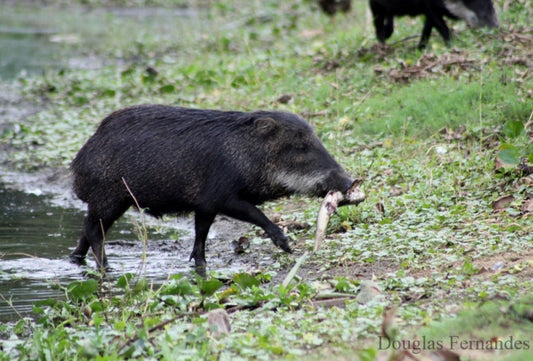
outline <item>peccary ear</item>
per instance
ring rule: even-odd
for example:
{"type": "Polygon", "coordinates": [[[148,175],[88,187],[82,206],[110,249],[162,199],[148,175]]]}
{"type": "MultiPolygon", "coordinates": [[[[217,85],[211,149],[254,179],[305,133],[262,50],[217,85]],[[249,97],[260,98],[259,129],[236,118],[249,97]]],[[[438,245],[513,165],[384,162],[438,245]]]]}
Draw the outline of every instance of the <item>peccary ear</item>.
{"type": "Polygon", "coordinates": [[[265,136],[270,135],[276,132],[276,131],[279,127],[279,123],[274,119],[270,117],[260,117],[254,120],[254,124],[256,129],[260,135],[265,136]]]}

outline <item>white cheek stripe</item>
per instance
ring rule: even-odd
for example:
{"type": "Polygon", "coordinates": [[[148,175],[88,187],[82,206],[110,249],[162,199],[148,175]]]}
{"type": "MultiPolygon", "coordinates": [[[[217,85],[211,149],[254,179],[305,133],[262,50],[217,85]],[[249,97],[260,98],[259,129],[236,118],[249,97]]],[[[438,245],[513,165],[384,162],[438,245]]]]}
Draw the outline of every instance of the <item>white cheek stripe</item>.
{"type": "Polygon", "coordinates": [[[327,173],[322,172],[318,173],[305,174],[301,174],[294,172],[282,171],[275,175],[273,179],[274,184],[278,184],[291,191],[298,193],[307,193],[315,190],[317,184],[323,181],[327,178],[327,173]]]}

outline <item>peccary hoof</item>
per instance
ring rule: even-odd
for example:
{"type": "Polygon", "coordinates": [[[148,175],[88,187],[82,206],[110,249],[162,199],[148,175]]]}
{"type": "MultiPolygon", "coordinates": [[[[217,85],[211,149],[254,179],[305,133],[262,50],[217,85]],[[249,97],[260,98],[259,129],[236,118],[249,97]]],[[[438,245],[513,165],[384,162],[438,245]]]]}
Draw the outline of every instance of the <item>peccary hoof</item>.
{"type": "Polygon", "coordinates": [[[292,254],[292,249],[287,245],[282,245],[279,247],[287,253],[292,254]]]}
{"type": "Polygon", "coordinates": [[[283,240],[276,242],[276,245],[280,248],[287,253],[292,253],[292,251],[288,243],[289,238],[287,237],[286,236],[283,240]]]}
{"type": "Polygon", "coordinates": [[[72,254],[69,256],[71,263],[75,264],[79,266],[85,266],[87,265],[86,261],[85,256],[84,256],[77,254],[72,254]]]}

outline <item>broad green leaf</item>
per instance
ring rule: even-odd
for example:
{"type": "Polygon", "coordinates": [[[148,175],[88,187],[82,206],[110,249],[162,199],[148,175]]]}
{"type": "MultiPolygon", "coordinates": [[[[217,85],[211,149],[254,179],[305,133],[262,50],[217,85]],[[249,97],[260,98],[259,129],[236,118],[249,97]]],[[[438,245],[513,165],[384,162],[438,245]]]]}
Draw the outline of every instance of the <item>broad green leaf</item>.
{"type": "Polygon", "coordinates": [[[77,281],[73,282],[68,285],[68,295],[74,299],[84,299],[90,296],[95,294],[98,290],[99,285],[97,281],[93,279],[91,279],[84,281],[77,281]]]}
{"type": "Polygon", "coordinates": [[[60,303],[57,299],[49,298],[48,299],[37,301],[33,304],[33,312],[35,313],[39,313],[43,312],[43,307],[54,307],[60,303]]]}
{"type": "Polygon", "coordinates": [[[509,144],[503,144],[500,146],[500,150],[497,155],[498,159],[502,162],[507,165],[514,166],[518,165],[520,156],[519,153],[518,149],[514,146],[509,144]]]}
{"type": "Polygon", "coordinates": [[[210,296],[220,288],[224,285],[223,284],[222,282],[214,278],[212,278],[208,280],[204,280],[204,279],[199,277],[198,280],[198,284],[199,288],[203,295],[210,296]]]}
{"type": "Polygon", "coordinates": [[[104,310],[104,306],[102,302],[98,301],[95,301],[90,304],[90,305],[91,310],[94,312],[100,312],[104,310]]]}
{"type": "Polygon", "coordinates": [[[338,281],[335,287],[336,290],[340,292],[345,292],[349,291],[350,287],[350,282],[344,277],[340,278],[337,278],[337,282],[338,281]]]}
{"type": "Polygon", "coordinates": [[[193,288],[189,281],[185,280],[181,280],[176,282],[172,282],[167,286],[165,286],[161,292],[162,295],[183,295],[192,294],[193,292],[193,288]]]}
{"type": "Polygon", "coordinates": [[[234,274],[233,280],[234,282],[244,289],[250,288],[254,286],[259,286],[260,284],[260,280],[255,277],[249,274],[245,273],[234,274]]]}
{"type": "Polygon", "coordinates": [[[116,321],[113,326],[115,330],[119,331],[119,332],[124,330],[126,327],[126,323],[124,321],[120,320],[118,321],[116,321]]]}
{"type": "Polygon", "coordinates": [[[134,287],[134,291],[135,293],[139,293],[148,289],[149,288],[149,284],[146,278],[142,278],[138,280],[134,287]]]}
{"type": "Polygon", "coordinates": [[[130,284],[130,280],[134,277],[134,274],[130,273],[127,273],[123,275],[117,280],[117,287],[121,288],[125,288],[130,284]]]}
{"type": "Polygon", "coordinates": [[[106,89],[102,94],[103,96],[110,97],[114,97],[116,95],[116,91],[113,89],[106,89]]]}
{"type": "MultiPolygon", "coordinates": [[[[377,350],[372,348],[367,348],[369,349],[362,349],[358,351],[358,355],[361,360],[362,361],[372,361],[376,360],[377,356],[377,350]]],[[[383,337],[384,342],[388,342],[389,341],[384,338],[383,337]]]]}
{"type": "Polygon", "coordinates": [[[524,126],[522,122],[520,121],[508,121],[504,124],[503,128],[503,132],[505,136],[511,139],[518,138],[524,130],[524,126]]]}

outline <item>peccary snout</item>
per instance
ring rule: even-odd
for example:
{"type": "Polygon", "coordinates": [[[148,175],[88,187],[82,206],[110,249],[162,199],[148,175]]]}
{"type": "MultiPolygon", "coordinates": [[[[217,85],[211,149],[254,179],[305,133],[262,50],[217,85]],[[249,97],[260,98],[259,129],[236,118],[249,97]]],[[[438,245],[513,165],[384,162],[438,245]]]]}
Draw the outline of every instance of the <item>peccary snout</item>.
{"type": "Polygon", "coordinates": [[[449,12],[458,18],[466,21],[469,26],[476,27],[499,27],[499,21],[495,10],[491,0],[444,0],[444,3],[449,12]]]}

